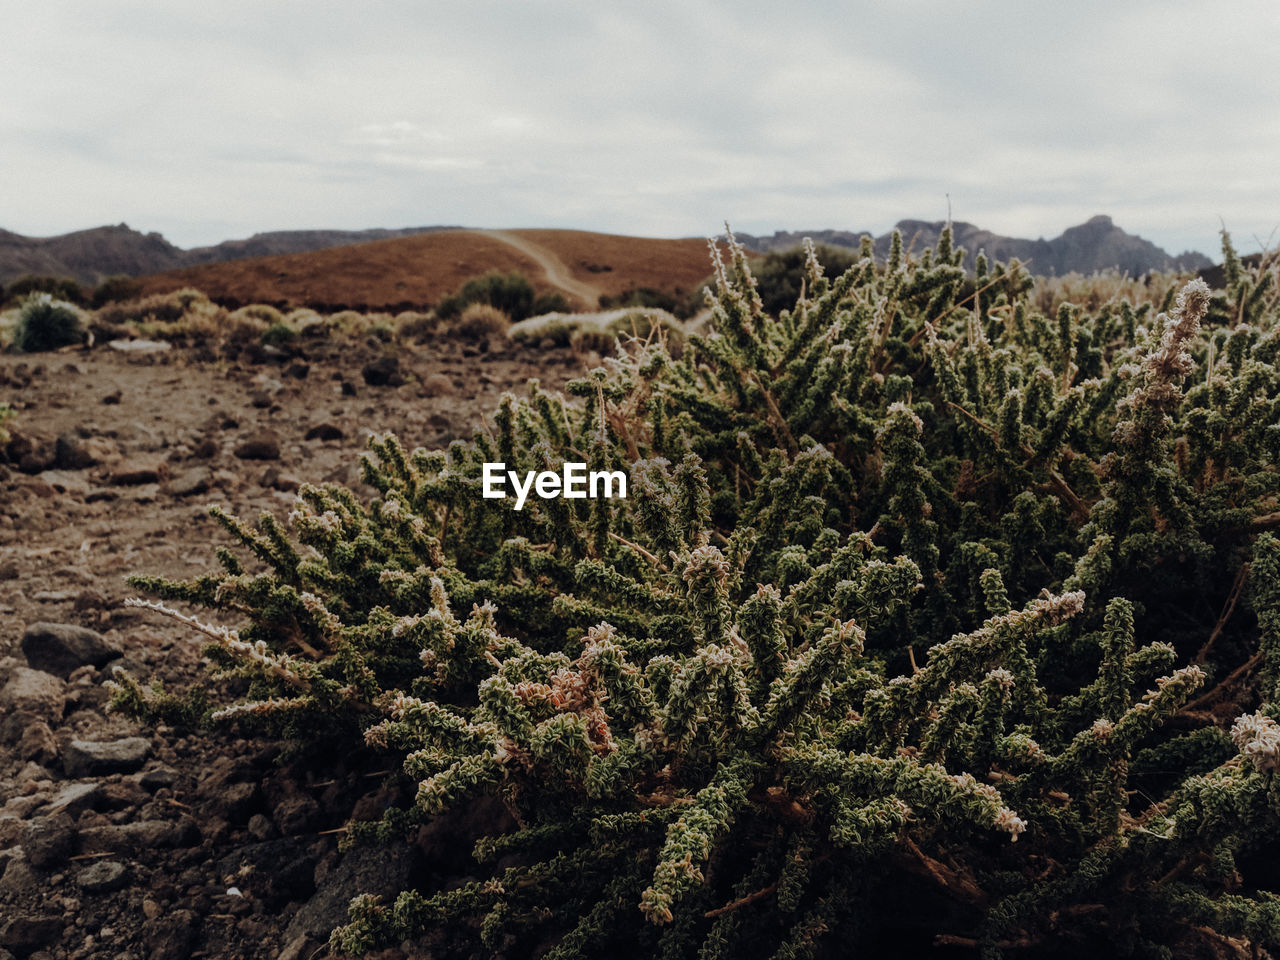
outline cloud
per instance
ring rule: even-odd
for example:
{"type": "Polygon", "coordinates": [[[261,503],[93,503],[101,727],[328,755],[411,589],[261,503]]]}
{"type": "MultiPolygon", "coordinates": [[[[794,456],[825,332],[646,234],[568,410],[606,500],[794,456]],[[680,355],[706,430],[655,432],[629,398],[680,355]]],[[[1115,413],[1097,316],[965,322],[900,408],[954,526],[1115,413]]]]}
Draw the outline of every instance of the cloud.
{"type": "Polygon", "coordinates": [[[6,208],[4,228],[45,234],[123,219],[189,246],[264,229],[444,223],[569,226],[668,236],[714,233],[725,218],[747,231],[834,227],[882,231],[902,217],[941,218],[949,193],[956,216],[1006,234],[1051,235],[1100,211],[1166,247],[1215,249],[1219,214],[1238,235],[1267,235],[1280,219],[1273,158],[1280,154],[1280,120],[1265,82],[1280,36],[1280,15],[1270,3],[1246,0],[1228,17],[1207,2],[1051,5],[814,2],[797,9],[750,0],[627,6],[557,0],[430,5],[384,0],[355,5],[285,0],[277,3],[105,0],[92,6],[50,0],[11,18],[0,82],[30,93],[0,103],[1,174],[24,187],[6,208]]]}

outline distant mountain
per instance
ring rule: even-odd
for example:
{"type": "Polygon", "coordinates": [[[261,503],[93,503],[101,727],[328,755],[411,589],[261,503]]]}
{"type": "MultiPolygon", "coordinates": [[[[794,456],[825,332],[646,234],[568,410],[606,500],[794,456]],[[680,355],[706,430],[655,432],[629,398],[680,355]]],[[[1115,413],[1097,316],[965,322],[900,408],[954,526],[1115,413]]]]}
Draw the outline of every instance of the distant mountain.
{"type": "Polygon", "coordinates": [[[0,283],[7,283],[21,275],[29,273],[71,277],[86,285],[93,285],[110,275],[142,276],[190,266],[281,254],[298,253],[457,228],[441,226],[353,231],[329,230],[280,231],[256,234],[248,239],[225,241],[215,246],[184,250],[173,245],[157,232],[143,234],[122,223],[46,238],[28,237],[0,229],[0,283]]]}
{"type": "MultiPolygon", "coordinates": [[[[461,229],[453,226],[429,226],[395,229],[274,231],[186,251],[175,246],[158,233],[140,233],[121,223],[47,238],[32,238],[0,229],[0,284],[27,273],[69,276],[86,285],[93,285],[110,275],[142,276],[207,264],[279,255],[305,253],[356,244],[461,229]]],[[[956,244],[968,250],[966,265],[972,268],[975,255],[983,249],[990,258],[1002,260],[1018,258],[1037,274],[1089,273],[1114,268],[1136,276],[1151,271],[1193,271],[1213,266],[1209,258],[1193,251],[1173,257],[1151,243],[1116,227],[1109,216],[1097,216],[1051,240],[1030,240],[1004,237],[963,222],[952,223],[956,244]]],[[[807,232],[777,232],[770,236],[737,235],[747,247],[762,252],[796,247],[807,236],[816,242],[857,249],[865,232],[820,230],[807,232]]],[[[915,251],[934,246],[945,223],[903,219],[896,227],[915,251]]],[[[883,258],[889,250],[890,234],[874,238],[876,254],[883,258]]]]}
{"type": "MultiPolygon", "coordinates": [[[[1186,252],[1174,257],[1150,242],[1117,227],[1109,216],[1099,215],[1051,240],[1033,240],[1005,237],[964,222],[952,222],[954,245],[967,249],[966,266],[972,268],[978,252],[984,251],[989,259],[1005,261],[1017,258],[1037,275],[1060,275],[1072,272],[1087,274],[1110,269],[1137,276],[1153,271],[1196,271],[1213,265],[1209,258],[1197,252],[1186,252]]],[[[806,232],[775,232],[771,237],[736,236],[745,246],[763,252],[793,248],[809,237],[815,242],[857,249],[867,232],[818,230],[806,232]]],[[[916,252],[935,245],[945,225],[945,221],[902,220],[896,226],[908,246],[916,252]]],[[[874,238],[875,254],[882,259],[888,254],[891,232],[874,238]]]]}

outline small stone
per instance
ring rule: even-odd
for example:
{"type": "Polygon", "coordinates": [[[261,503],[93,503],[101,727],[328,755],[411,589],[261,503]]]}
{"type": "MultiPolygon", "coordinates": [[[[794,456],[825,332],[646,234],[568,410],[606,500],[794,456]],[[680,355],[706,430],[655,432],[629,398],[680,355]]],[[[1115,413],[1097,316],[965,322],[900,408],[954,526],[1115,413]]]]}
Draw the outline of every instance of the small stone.
{"type": "Polygon", "coordinates": [[[42,765],[48,765],[58,758],[58,748],[51,729],[44,720],[36,720],[27,726],[18,744],[18,759],[34,761],[42,765]]]}
{"type": "Polygon", "coordinates": [[[16,667],[11,672],[8,683],[0,690],[0,706],[14,713],[28,712],[44,718],[61,719],[65,706],[65,685],[61,679],[49,673],[25,667],[16,667]]]}
{"type": "Polygon", "coordinates": [[[161,460],[127,459],[122,461],[110,470],[107,477],[109,484],[117,486],[138,486],[157,483],[167,475],[167,464],[161,460]]]}
{"type": "Polygon", "coordinates": [[[67,775],[74,778],[88,777],[112,773],[132,773],[141,768],[150,752],[151,745],[149,740],[137,736],[114,741],[94,742],[72,739],[64,751],[63,763],[67,775]]]}
{"type": "Polygon", "coordinates": [[[99,782],[65,783],[51,801],[46,812],[50,815],[65,813],[72,817],[78,817],[83,811],[94,808],[102,794],[103,786],[99,782]]]}
{"type": "Polygon", "coordinates": [[[434,373],[425,377],[421,382],[420,394],[425,397],[449,396],[458,392],[451,378],[441,373],[434,373]]]}
{"type": "Polygon", "coordinates": [[[171,496],[182,497],[206,493],[213,482],[213,475],[211,469],[206,466],[197,466],[182,471],[171,478],[166,487],[171,496]]]}
{"type": "Polygon", "coordinates": [[[127,873],[127,868],[120,862],[109,860],[104,860],[96,863],[80,872],[76,879],[77,884],[88,893],[103,893],[112,892],[119,889],[125,885],[127,873]]]}
{"type": "Polygon", "coordinates": [[[109,341],[108,345],[110,349],[129,354],[150,354],[166,352],[172,349],[170,342],[141,339],[120,339],[109,341]]]}
{"type": "Polygon", "coordinates": [[[217,441],[210,437],[204,437],[193,449],[191,455],[195,459],[209,459],[215,456],[219,451],[220,447],[217,441]]]}
{"type": "Polygon", "coordinates": [[[139,848],[148,849],[185,846],[193,834],[188,824],[154,820],[146,820],[125,824],[116,824],[82,829],[79,833],[80,846],[83,853],[115,852],[139,848]]]}
{"type": "Polygon", "coordinates": [[[23,857],[10,858],[0,880],[0,892],[10,894],[23,895],[39,889],[42,885],[40,880],[23,857]]]}
{"type": "Polygon", "coordinates": [[[70,433],[60,434],[55,443],[55,465],[61,470],[81,470],[95,465],[97,461],[82,439],[70,433]]]}
{"type": "Polygon", "coordinates": [[[234,453],[237,458],[249,460],[275,460],[280,458],[280,446],[278,437],[270,431],[263,431],[252,436],[235,448],[234,453]]]}
{"type": "Polygon", "coordinates": [[[312,427],[305,433],[305,440],[319,440],[324,441],[339,440],[343,439],[345,435],[343,430],[339,427],[331,423],[326,422],[312,427]]]}
{"type": "Polygon", "coordinates": [[[143,900],[142,905],[142,910],[145,917],[149,920],[155,920],[164,910],[156,900],[148,898],[143,900]]]}
{"type": "Polygon", "coordinates": [[[150,960],[186,960],[190,957],[200,923],[200,918],[194,911],[184,909],[174,911],[170,914],[147,922],[144,929],[144,934],[149,952],[150,960]]]}
{"type": "Polygon", "coordinates": [[[121,650],[95,631],[75,625],[45,622],[39,622],[28,625],[21,642],[23,652],[32,668],[66,678],[76,668],[86,664],[101,667],[122,655],[121,650]]]}
{"type": "Polygon", "coordinates": [[[28,823],[26,833],[21,845],[26,855],[27,861],[33,866],[41,868],[61,862],[70,854],[75,837],[75,826],[70,816],[64,812],[55,815],[34,818],[28,823]]]}
{"type": "Polygon", "coordinates": [[[260,813],[256,813],[249,818],[247,829],[251,837],[258,841],[267,841],[277,836],[278,832],[269,818],[260,813]]]}
{"type": "Polygon", "coordinates": [[[143,772],[139,777],[139,784],[145,789],[152,791],[162,788],[172,787],[177,782],[178,776],[177,772],[171,768],[162,766],[143,772]]]}

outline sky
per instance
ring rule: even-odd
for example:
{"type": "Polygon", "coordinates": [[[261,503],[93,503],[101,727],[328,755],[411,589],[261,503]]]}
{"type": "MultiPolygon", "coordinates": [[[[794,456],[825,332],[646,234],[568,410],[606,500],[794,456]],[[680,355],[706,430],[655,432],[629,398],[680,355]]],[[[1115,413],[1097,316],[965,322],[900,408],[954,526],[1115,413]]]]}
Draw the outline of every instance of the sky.
{"type": "Polygon", "coordinates": [[[0,228],[38,237],[122,221],[187,248],[278,229],[395,227],[446,224],[486,227],[563,227],[656,237],[711,236],[727,221],[739,233],[831,229],[886,231],[902,218],[964,220],[1004,235],[1047,238],[1100,212],[1173,253],[1194,248],[1217,258],[1223,222],[1242,253],[1280,243],[1280,6],[1275,0],[1120,2],[757,2],[753,0],[458,0],[214,0],[0,0],[5,35],[0,71],[0,228]]]}

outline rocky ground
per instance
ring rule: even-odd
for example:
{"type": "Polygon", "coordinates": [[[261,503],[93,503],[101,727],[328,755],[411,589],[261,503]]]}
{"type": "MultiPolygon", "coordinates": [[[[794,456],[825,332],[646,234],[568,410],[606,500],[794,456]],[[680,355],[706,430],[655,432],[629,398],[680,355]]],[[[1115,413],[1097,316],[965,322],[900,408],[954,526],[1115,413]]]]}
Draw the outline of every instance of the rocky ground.
{"type": "Polygon", "coordinates": [[[414,346],[339,339],[303,342],[283,349],[202,344],[160,349],[138,341],[34,355],[0,355],[0,397],[18,410],[11,441],[0,455],[0,960],[236,958],[326,956],[328,930],[345,919],[347,900],[356,893],[440,880],[440,873],[466,861],[468,824],[440,824],[406,852],[337,849],[346,816],[374,817],[396,797],[383,774],[343,764],[283,763],[279,745],[145,727],[108,711],[103,683],[117,666],[183,689],[202,675],[200,634],[151,612],[124,606],[129,572],[187,576],[213,569],[215,550],[231,541],[206,512],[211,503],[248,518],[265,510],[284,517],[300,482],[340,481],[360,490],[358,460],[369,432],[394,431],[407,446],[437,446],[470,434],[506,389],[520,389],[531,375],[555,389],[584,369],[583,360],[566,350],[544,349],[533,358],[500,345],[446,341],[414,346]]]}

